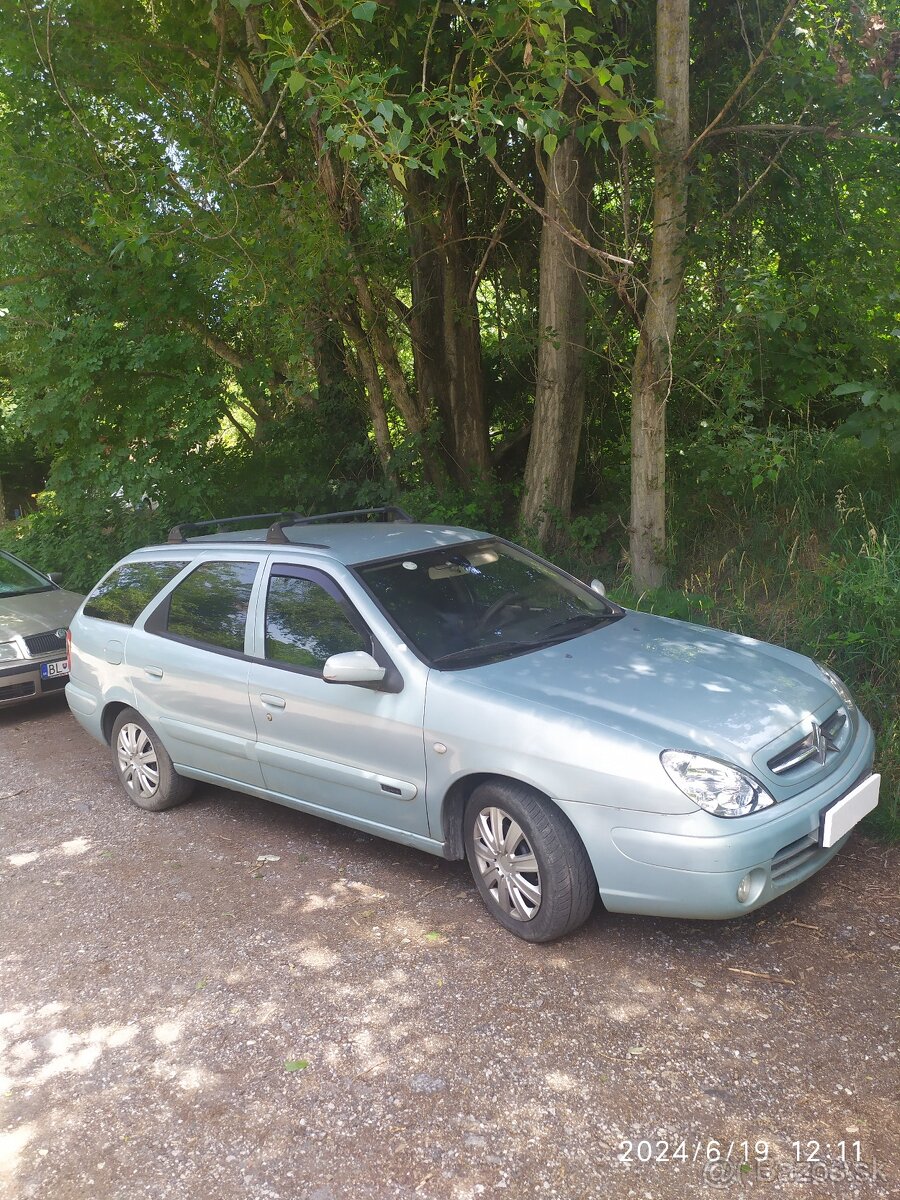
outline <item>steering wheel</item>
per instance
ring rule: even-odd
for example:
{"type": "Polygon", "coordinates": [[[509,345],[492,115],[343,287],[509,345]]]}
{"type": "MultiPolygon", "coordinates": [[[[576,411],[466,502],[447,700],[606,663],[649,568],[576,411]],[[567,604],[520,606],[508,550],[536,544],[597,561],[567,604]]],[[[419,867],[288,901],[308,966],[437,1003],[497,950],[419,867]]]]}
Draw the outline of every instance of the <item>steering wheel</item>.
{"type": "Polygon", "coordinates": [[[515,603],[526,599],[527,594],[522,591],[513,591],[503,595],[491,605],[475,624],[473,632],[477,635],[481,635],[494,618],[501,612],[515,603]]]}

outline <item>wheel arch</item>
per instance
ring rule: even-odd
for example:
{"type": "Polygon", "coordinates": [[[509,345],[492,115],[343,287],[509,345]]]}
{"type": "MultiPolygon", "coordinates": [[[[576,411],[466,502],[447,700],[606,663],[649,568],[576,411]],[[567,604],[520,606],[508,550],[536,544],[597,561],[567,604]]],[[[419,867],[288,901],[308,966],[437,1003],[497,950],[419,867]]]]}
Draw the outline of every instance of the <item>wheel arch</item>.
{"type": "Polygon", "coordinates": [[[515,786],[551,807],[567,824],[571,825],[579,840],[584,844],[581,834],[561,807],[557,805],[549,794],[537,787],[516,777],[498,772],[477,772],[455,780],[448,789],[444,797],[441,810],[441,820],[446,859],[459,861],[465,857],[463,826],[463,817],[466,805],[474,790],[482,784],[495,782],[515,786]]]}
{"type": "Polygon", "coordinates": [[[112,731],[116,720],[121,712],[126,709],[130,708],[133,706],[121,701],[112,701],[104,707],[101,718],[101,729],[105,740],[108,745],[111,744],[112,731]]]}

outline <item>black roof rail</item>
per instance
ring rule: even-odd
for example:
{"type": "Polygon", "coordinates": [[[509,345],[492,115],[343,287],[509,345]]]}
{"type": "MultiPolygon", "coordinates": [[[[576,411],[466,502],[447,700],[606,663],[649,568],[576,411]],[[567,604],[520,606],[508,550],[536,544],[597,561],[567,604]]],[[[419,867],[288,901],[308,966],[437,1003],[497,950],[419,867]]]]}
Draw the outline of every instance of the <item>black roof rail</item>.
{"type": "Polygon", "coordinates": [[[367,520],[373,517],[380,521],[393,522],[414,523],[415,519],[399,506],[390,505],[381,507],[350,510],[302,517],[295,514],[285,515],[270,526],[265,539],[266,543],[290,543],[285,533],[285,527],[323,523],[341,522],[348,520],[367,520]]]}
{"type": "Polygon", "coordinates": [[[170,529],[167,539],[168,543],[182,543],[186,541],[188,536],[194,536],[194,531],[210,526],[216,526],[234,524],[251,521],[263,521],[270,522],[274,521],[290,523],[297,519],[301,519],[298,513],[283,512],[256,514],[183,523],[174,526],[170,529]]]}

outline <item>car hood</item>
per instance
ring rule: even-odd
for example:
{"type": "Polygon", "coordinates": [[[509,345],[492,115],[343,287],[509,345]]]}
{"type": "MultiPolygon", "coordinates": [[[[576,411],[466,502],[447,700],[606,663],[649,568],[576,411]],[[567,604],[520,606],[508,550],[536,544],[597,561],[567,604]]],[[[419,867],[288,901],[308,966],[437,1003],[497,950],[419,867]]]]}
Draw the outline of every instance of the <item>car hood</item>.
{"type": "Polygon", "coordinates": [[[13,597],[0,597],[0,640],[10,640],[13,636],[27,637],[34,634],[67,626],[84,597],[69,591],[55,588],[51,591],[34,593],[13,597]]]}
{"type": "Polygon", "coordinates": [[[752,754],[837,697],[811,660],[788,650],[739,635],[629,610],[624,617],[608,625],[546,649],[462,672],[468,684],[502,693],[520,705],[556,709],[567,716],[600,725],[657,746],[701,750],[752,766],[752,754]]]}

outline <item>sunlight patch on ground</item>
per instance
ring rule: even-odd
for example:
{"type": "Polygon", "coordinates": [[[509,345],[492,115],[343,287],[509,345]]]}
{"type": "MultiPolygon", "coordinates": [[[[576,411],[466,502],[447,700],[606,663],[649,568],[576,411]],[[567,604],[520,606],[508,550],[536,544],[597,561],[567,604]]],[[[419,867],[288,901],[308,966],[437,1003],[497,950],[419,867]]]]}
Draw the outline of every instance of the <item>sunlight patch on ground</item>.
{"type": "Polygon", "coordinates": [[[0,1014],[0,1027],[6,1031],[6,1036],[0,1039],[3,1073],[0,1077],[3,1089],[36,1085],[61,1076],[88,1073],[106,1052],[124,1047],[139,1034],[137,1024],[94,1026],[82,1034],[58,1025],[43,1034],[35,1029],[39,1022],[55,1018],[68,1007],[58,1002],[49,1002],[31,1014],[23,1009],[0,1014]]]}
{"type": "Polygon", "coordinates": [[[18,1170],[22,1153],[35,1134],[35,1130],[33,1124],[26,1124],[12,1130],[0,1133],[0,1179],[12,1179],[18,1170]]]}
{"type": "Polygon", "coordinates": [[[220,1077],[202,1067],[190,1067],[181,1072],[178,1078],[178,1085],[185,1091],[200,1091],[206,1088],[218,1085],[220,1077]]]}
{"type": "Polygon", "coordinates": [[[309,968],[317,970],[327,970],[334,969],[341,961],[341,957],[333,952],[320,947],[310,947],[297,954],[297,961],[309,968]]]}
{"type": "Polygon", "coordinates": [[[545,1076],[545,1080],[548,1086],[551,1090],[559,1093],[571,1091],[578,1088],[578,1083],[571,1076],[559,1071],[550,1071],[545,1076]]]}
{"type": "Polygon", "coordinates": [[[624,1023],[629,1023],[647,1015],[648,1010],[645,1005],[632,1003],[609,1006],[606,1010],[606,1015],[612,1020],[624,1023]]]}
{"type": "Polygon", "coordinates": [[[76,837],[62,843],[58,846],[49,848],[43,851],[24,851],[6,856],[6,861],[10,866],[17,867],[27,866],[41,858],[48,858],[58,856],[71,857],[84,855],[92,849],[92,843],[84,837],[76,837]]]}
{"type": "Polygon", "coordinates": [[[17,1029],[22,1027],[27,1014],[28,1010],[24,1008],[5,1011],[7,1012],[0,1013],[0,1029],[17,1029]]]}
{"type": "Polygon", "coordinates": [[[61,844],[59,848],[65,856],[71,856],[80,855],[88,852],[91,848],[91,844],[89,840],[82,837],[77,837],[61,844]]]}

